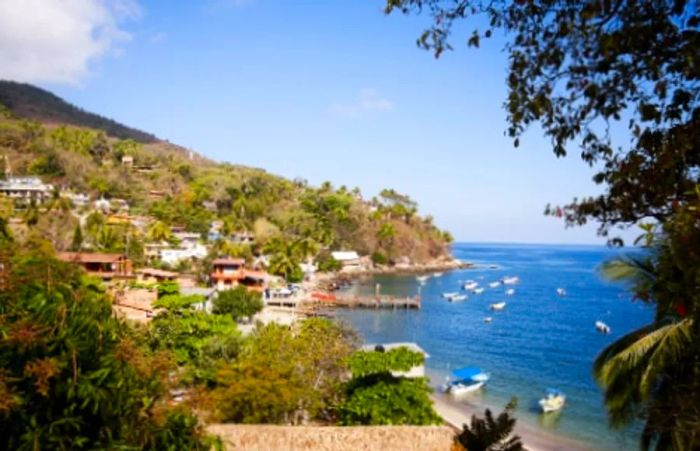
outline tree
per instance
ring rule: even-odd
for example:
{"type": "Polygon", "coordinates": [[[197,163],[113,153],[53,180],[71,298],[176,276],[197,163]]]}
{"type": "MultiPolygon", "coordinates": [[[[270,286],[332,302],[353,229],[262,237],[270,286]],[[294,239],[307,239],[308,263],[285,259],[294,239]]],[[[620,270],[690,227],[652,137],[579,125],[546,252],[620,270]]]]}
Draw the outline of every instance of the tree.
{"type": "Polygon", "coordinates": [[[245,286],[238,286],[238,287],[220,292],[214,302],[213,313],[220,314],[230,315],[234,321],[238,321],[244,318],[250,318],[258,312],[261,311],[264,306],[261,293],[254,291],[249,291],[245,286]]]}
{"type": "Polygon", "coordinates": [[[0,315],[4,319],[0,325],[0,415],[0,448],[5,449],[143,449],[205,449],[204,434],[196,418],[186,406],[172,407],[169,399],[170,376],[174,368],[168,354],[146,350],[138,336],[113,315],[110,300],[93,284],[85,281],[75,266],[56,261],[48,243],[33,241],[23,247],[5,246],[0,249],[0,258],[8,274],[6,287],[0,293],[0,315]]]}
{"type": "Polygon", "coordinates": [[[457,442],[463,446],[466,450],[473,451],[520,451],[525,449],[518,435],[512,435],[516,421],[512,416],[513,411],[517,405],[517,399],[513,398],[506,406],[505,410],[494,419],[490,409],[485,409],[485,415],[483,419],[473,415],[471,419],[470,425],[464,423],[462,431],[456,437],[457,442]]]}
{"type": "Polygon", "coordinates": [[[429,395],[431,391],[426,378],[411,378],[396,376],[391,372],[405,372],[417,365],[422,365],[424,361],[423,355],[402,347],[385,352],[381,350],[371,351],[358,351],[350,357],[349,365],[353,376],[346,386],[347,400],[340,406],[340,422],[344,425],[380,425],[384,424],[399,425],[419,425],[440,424],[443,420],[434,410],[429,395]]]}
{"type": "Polygon", "coordinates": [[[173,237],[170,227],[161,221],[154,221],[150,226],[147,232],[147,239],[152,242],[156,242],[171,241],[173,237]]]}
{"type": "Polygon", "coordinates": [[[218,421],[245,423],[265,423],[302,424],[312,420],[331,421],[335,419],[335,411],[342,397],[342,386],[347,374],[347,358],[356,345],[357,338],[355,334],[339,325],[324,319],[307,319],[293,328],[272,323],[265,326],[259,326],[250,337],[238,359],[222,366],[217,376],[217,388],[211,392],[216,406],[214,419],[218,421]]]}
{"type": "Polygon", "coordinates": [[[81,250],[83,241],[82,230],[79,223],[76,226],[73,236],[72,242],[71,245],[71,251],[76,251],[76,252],[81,250]]]}

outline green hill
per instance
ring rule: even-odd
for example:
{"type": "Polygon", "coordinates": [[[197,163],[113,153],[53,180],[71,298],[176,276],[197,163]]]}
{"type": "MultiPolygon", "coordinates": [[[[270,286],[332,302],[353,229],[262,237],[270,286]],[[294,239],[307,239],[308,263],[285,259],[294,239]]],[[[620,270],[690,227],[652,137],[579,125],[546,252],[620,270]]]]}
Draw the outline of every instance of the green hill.
{"type": "MultiPolygon", "coordinates": [[[[391,190],[385,190],[376,198],[364,200],[359,189],[333,186],[329,181],[315,188],[300,180],[290,180],[267,173],[263,170],[226,163],[215,163],[188,150],[163,141],[139,142],[133,139],[114,138],[107,128],[85,126],[92,123],[122,126],[111,121],[81,110],[42,90],[26,85],[4,83],[1,98],[22,99],[28,91],[33,101],[24,103],[26,109],[30,107],[42,121],[23,118],[19,110],[0,107],[0,161],[12,175],[35,175],[63,190],[89,194],[94,199],[100,197],[125,199],[130,207],[129,213],[169,226],[177,225],[206,236],[212,221],[221,220],[224,233],[247,231],[255,234],[256,248],[247,251],[229,247],[225,253],[271,251],[281,255],[299,253],[284,245],[292,243],[306,255],[344,249],[353,249],[364,255],[374,255],[377,262],[405,260],[423,263],[448,254],[450,236],[433,225],[431,217],[421,217],[413,200],[391,190]],[[58,113],[52,105],[64,105],[63,110],[72,112],[65,117],[92,118],[81,126],[59,125],[47,119],[58,113]],[[8,95],[13,86],[19,91],[8,95]],[[47,112],[42,111],[42,105],[49,105],[47,112]]],[[[45,234],[53,237],[58,249],[69,248],[78,215],[88,213],[74,210],[63,218],[33,213],[27,223],[45,227],[45,234]]],[[[86,233],[94,248],[102,250],[118,250],[126,240],[119,234],[96,226],[94,221],[86,233]]],[[[134,234],[144,242],[149,239],[146,229],[118,232],[134,234]]]]}
{"type": "Polygon", "coordinates": [[[110,136],[123,139],[132,139],[138,142],[145,143],[157,142],[157,138],[153,135],[133,128],[128,127],[113,120],[84,110],[68,103],[62,99],[47,91],[32,85],[8,81],[0,80],[0,103],[6,106],[17,116],[46,123],[72,125],[103,130],[110,136]]]}

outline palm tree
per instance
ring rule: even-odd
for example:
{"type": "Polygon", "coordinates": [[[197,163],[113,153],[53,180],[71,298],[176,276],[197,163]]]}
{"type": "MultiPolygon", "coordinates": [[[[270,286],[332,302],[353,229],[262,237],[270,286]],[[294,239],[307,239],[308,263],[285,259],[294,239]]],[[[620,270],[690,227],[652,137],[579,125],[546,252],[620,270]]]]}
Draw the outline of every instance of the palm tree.
{"type": "Polygon", "coordinates": [[[170,241],[173,237],[170,227],[161,221],[155,221],[149,228],[147,232],[147,239],[152,242],[170,241]]]}
{"type": "Polygon", "coordinates": [[[696,449],[700,444],[698,401],[700,401],[700,352],[693,318],[687,315],[687,306],[669,291],[669,287],[657,284],[658,258],[663,249],[657,248],[651,255],[616,259],[603,266],[603,273],[610,280],[627,282],[642,301],[655,303],[658,308],[653,322],[620,338],[601,352],[594,363],[594,376],[605,392],[605,403],[613,427],[620,427],[642,416],[646,420],[641,439],[642,449],[696,449]]]}
{"type": "Polygon", "coordinates": [[[473,414],[470,425],[464,424],[461,433],[457,435],[456,440],[466,449],[470,451],[521,451],[525,449],[519,436],[512,435],[515,426],[516,420],[511,414],[517,405],[517,399],[513,398],[506,406],[505,410],[495,418],[489,409],[486,409],[484,418],[482,419],[473,414]]]}

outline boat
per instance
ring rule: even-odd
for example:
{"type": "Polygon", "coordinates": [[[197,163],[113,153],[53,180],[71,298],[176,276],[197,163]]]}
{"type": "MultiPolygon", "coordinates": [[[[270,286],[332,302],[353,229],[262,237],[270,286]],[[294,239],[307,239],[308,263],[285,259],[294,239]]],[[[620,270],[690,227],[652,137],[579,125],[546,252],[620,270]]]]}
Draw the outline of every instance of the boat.
{"type": "Polygon", "coordinates": [[[548,413],[557,411],[561,410],[564,406],[566,401],[566,397],[560,390],[551,388],[546,391],[545,397],[539,400],[539,404],[541,408],[543,413],[548,413]]]}
{"type": "Polygon", "coordinates": [[[478,287],[480,288],[475,288],[473,291],[473,293],[478,295],[483,293],[484,292],[484,288],[478,287]]]}
{"type": "Polygon", "coordinates": [[[611,332],[611,328],[606,324],[602,321],[599,320],[595,322],[595,327],[597,331],[604,334],[608,334],[611,332]]]}
{"type": "Polygon", "coordinates": [[[465,295],[460,295],[458,294],[447,299],[451,302],[454,302],[463,301],[467,299],[467,296],[465,295]]]}
{"type": "Polygon", "coordinates": [[[474,291],[478,286],[478,282],[472,281],[466,281],[468,282],[464,285],[464,289],[468,291],[474,291]]]}
{"type": "Polygon", "coordinates": [[[501,282],[497,281],[495,282],[488,283],[491,288],[498,288],[501,284],[501,282]]]}
{"type": "Polygon", "coordinates": [[[442,293],[442,297],[446,299],[450,299],[455,296],[459,295],[459,293],[457,292],[444,292],[446,293],[442,293]]]}
{"type": "Polygon", "coordinates": [[[424,284],[429,278],[429,276],[417,276],[416,279],[419,283],[424,284]]]}
{"type": "Polygon", "coordinates": [[[556,292],[559,297],[563,297],[567,294],[565,289],[563,288],[557,288],[556,292]]]}
{"type": "Polygon", "coordinates": [[[504,284],[507,285],[511,285],[518,284],[520,281],[519,277],[515,276],[511,276],[513,277],[505,277],[500,281],[504,284]]]}
{"type": "Polygon", "coordinates": [[[437,272],[433,274],[432,277],[437,278],[442,276],[444,274],[441,272],[437,272]]]}
{"type": "Polygon", "coordinates": [[[500,303],[495,303],[490,305],[490,309],[494,311],[498,311],[503,310],[506,306],[506,302],[498,302],[500,303]]]}
{"type": "Polygon", "coordinates": [[[505,293],[508,296],[513,296],[515,293],[515,289],[511,288],[510,288],[506,290],[505,293]]]}
{"type": "Polygon", "coordinates": [[[489,375],[481,369],[477,367],[466,367],[457,369],[452,372],[452,380],[447,380],[442,390],[454,396],[458,396],[475,392],[482,388],[489,379],[489,375]]]}
{"type": "Polygon", "coordinates": [[[492,317],[485,317],[484,320],[485,323],[489,323],[492,322],[493,318],[492,320],[492,317]]]}

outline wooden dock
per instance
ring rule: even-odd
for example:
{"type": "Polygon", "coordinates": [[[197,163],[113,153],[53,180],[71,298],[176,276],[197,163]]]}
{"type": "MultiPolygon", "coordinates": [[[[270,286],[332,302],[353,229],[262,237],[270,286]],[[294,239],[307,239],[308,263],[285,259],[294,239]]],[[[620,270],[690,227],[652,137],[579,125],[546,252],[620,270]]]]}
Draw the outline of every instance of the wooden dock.
{"type": "Polygon", "coordinates": [[[315,299],[308,300],[304,302],[305,306],[312,308],[348,308],[352,309],[356,308],[373,309],[421,309],[421,300],[420,296],[410,297],[378,296],[364,296],[346,295],[344,296],[336,296],[332,299],[325,299],[321,300],[315,299]]]}

